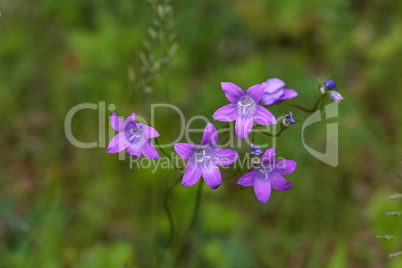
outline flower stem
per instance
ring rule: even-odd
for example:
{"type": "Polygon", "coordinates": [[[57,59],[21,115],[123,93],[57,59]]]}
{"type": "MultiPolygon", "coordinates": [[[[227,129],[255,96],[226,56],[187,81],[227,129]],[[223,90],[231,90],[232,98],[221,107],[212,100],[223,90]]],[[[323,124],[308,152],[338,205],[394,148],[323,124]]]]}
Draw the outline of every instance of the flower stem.
{"type": "Polygon", "coordinates": [[[291,106],[306,112],[311,113],[315,112],[319,106],[320,102],[325,98],[323,97],[327,94],[321,94],[321,96],[320,96],[312,109],[305,108],[297,104],[287,103],[288,106],[291,106]]]}
{"type": "Polygon", "coordinates": [[[169,222],[169,230],[170,230],[166,245],[164,250],[162,254],[159,255],[157,259],[156,266],[154,267],[161,267],[161,262],[163,262],[165,255],[172,243],[174,236],[175,230],[173,216],[171,210],[169,206],[168,199],[170,195],[170,194],[176,185],[180,182],[182,178],[182,174],[179,174],[176,179],[176,180],[171,183],[165,192],[163,199],[163,207],[169,222]]]}
{"type": "Polygon", "coordinates": [[[170,230],[170,232],[169,237],[167,241],[166,248],[167,248],[171,245],[174,235],[174,224],[173,217],[171,211],[169,207],[168,201],[169,195],[175,186],[181,181],[182,177],[182,175],[180,174],[175,181],[172,182],[167,190],[166,190],[163,201],[164,209],[169,220],[170,230]]]}
{"type": "Polygon", "coordinates": [[[175,165],[173,160],[172,157],[161,148],[157,139],[158,138],[155,138],[155,142],[158,148],[161,152],[167,156],[171,163],[174,169],[180,170],[184,170],[182,169],[184,168],[178,167],[175,165]]]}
{"type": "Polygon", "coordinates": [[[252,144],[254,144],[255,138],[255,131],[252,131],[252,144]]]}
{"type": "Polygon", "coordinates": [[[240,173],[240,169],[237,169],[236,172],[228,177],[222,178],[222,180],[228,180],[234,177],[239,173],[240,173]]]}
{"type": "Polygon", "coordinates": [[[268,136],[273,137],[277,137],[281,135],[281,133],[287,128],[281,128],[281,130],[276,134],[272,134],[262,131],[260,132],[268,136]]]}
{"type": "Polygon", "coordinates": [[[198,186],[196,197],[194,210],[192,218],[190,222],[190,224],[185,234],[184,239],[181,246],[180,245],[179,251],[176,257],[175,266],[173,267],[179,267],[179,264],[182,257],[184,253],[184,249],[190,233],[195,224],[197,216],[199,212],[200,204],[202,193],[203,183],[200,182],[198,186]]]}

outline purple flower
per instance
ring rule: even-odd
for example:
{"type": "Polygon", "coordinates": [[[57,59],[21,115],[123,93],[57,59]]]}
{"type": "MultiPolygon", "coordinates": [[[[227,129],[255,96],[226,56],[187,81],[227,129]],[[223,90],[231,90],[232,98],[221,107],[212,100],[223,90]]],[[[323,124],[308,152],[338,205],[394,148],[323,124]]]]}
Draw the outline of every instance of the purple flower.
{"type": "Polygon", "coordinates": [[[248,136],[252,129],[254,121],[261,125],[272,125],[277,123],[275,117],[266,109],[258,104],[264,91],[264,87],[260,85],[255,85],[251,87],[245,92],[235,84],[228,82],[222,82],[221,86],[226,96],[231,103],[218,109],[213,115],[216,120],[221,121],[228,122],[236,120],[235,130],[237,135],[240,139],[244,139],[248,136]]]}
{"type": "Polygon", "coordinates": [[[287,99],[291,99],[297,96],[298,96],[298,94],[295,90],[291,89],[283,89],[286,84],[286,83],[280,79],[276,78],[270,78],[265,82],[260,85],[264,85],[264,93],[261,98],[260,103],[263,105],[268,106],[278,104],[287,99]]]}
{"type": "Polygon", "coordinates": [[[276,190],[283,191],[289,190],[293,185],[285,179],[282,175],[292,173],[295,169],[297,164],[296,161],[290,160],[279,160],[275,161],[275,148],[271,148],[266,151],[260,160],[260,164],[254,167],[247,173],[237,180],[237,184],[245,187],[254,186],[254,190],[257,198],[260,202],[265,203],[267,202],[270,196],[271,191],[271,187],[276,190]]]}
{"type": "Polygon", "coordinates": [[[110,142],[107,150],[109,154],[110,153],[116,153],[126,149],[126,153],[136,158],[140,158],[141,154],[150,159],[160,160],[158,153],[151,142],[151,138],[158,137],[159,133],[153,128],[149,126],[139,123],[135,123],[135,112],[125,120],[119,117],[114,113],[110,116],[110,122],[113,129],[119,132],[110,142]]]}
{"type": "Polygon", "coordinates": [[[283,125],[288,126],[290,125],[288,124],[295,124],[296,122],[293,117],[293,116],[292,112],[289,112],[285,117],[282,122],[283,122],[283,125]]]}
{"type": "Polygon", "coordinates": [[[249,145],[252,152],[251,151],[251,155],[257,155],[255,156],[262,155],[263,153],[259,147],[260,146],[254,146],[251,142],[249,145]]]}
{"type": "Polygon", "coordinates": [[[338,88],[337,87],[335,83],[332,79],[328,79],[324,81],[324,87],[329,90],[333,90],[338,88]]]}
{"type": "Polygon", "coordinates": [[[336,91],[332,91],[330,95],[330,97],[333,101],[337,102],[341,102],[343,99],[342,95],[338,92],[336,91]]]}
{"type": "Polygon", "coordinates": [[[201,176],[202,175],[208,186],[212,189],[216,189],[221,185],[222,179],[218,165],[224,166],[232,164],[237,159],[238,155],[235,150],[216,148],[218,141],[218,134],[216,128],[212,123],[208,123],[204,130],[203,137],[200,145],[196,146],[191,144],[182,143],[178,143],[174,145],[176,151],[184,160],[188,161],[188,166],[184,174],[182,182],[182,186],[191,186],[198,182],[201,176]]]}

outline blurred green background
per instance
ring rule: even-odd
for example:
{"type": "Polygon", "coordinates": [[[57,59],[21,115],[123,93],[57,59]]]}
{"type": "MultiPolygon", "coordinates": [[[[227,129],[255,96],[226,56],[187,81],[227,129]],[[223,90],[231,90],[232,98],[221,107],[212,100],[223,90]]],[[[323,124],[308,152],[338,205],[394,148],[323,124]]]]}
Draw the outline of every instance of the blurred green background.
{"type": "MultiPolygon", "coordinates": [[[[162,0],[151,5],[145,1],[112,0],[27,1],[1,0],[0,5],[2,16],[0,23],[0,160],[0,267],[36,268],[69,267],[97,268],[126,267],[152,267],[167,238],[169,227],[162,205],[163,193],[178,174],[173,170],[130,169],[129,158],[119,161],[118,155],[107,154],[105,146],[111,138],[108,134],[98,139],[99,124],[109,127],[108,116],[112,113],[106,109],[106,118],[99,121],[99,110],[80,110],[73,119],[72,132],[82,142],[97,141],[101,148],[84,149],[75,147],[66,139],[63,122],[69,110],[80,103],[114,104],[118,115],[126,117],[134,112],[149,121],[152,103],[166,102],[180,107],[187,119],[196,115],[206,116],[209,120],[216,109],[228,103],[220,87],[221,81],[231,81],[245,89],[270,77],[281,78],[300,95],[291,102],[311,107],[318,96],[315,77],[325,80],[329,76],[335,80],[344,99],[339,106],[339,117],[332,121],[339,123],[339,167],[333,168],[316,159],[304,149],[301,137],[301,124],[297,124],[278,139],[276,155],[299,162],[296,171],[286,177],[295,186],[287,192],[273,191],[270,200],[264,205],[257,201],[251,188],[241,190],[236,184],[236,178],[226,181],[216,191],[204,187],[200,214],[186,245],[181,267],[402,267],[402,257],[387,260],[387,254],[402,250],[401,218],[383,216],[385,212],[402,210],[401,200],[388,201],[388,196],[402,190],[402,181],[394,176],[401,171],[401,84],[397,82],[402,70],[402,5],[395,0],[349,1],[338,0],[224,1],[201,0],[172,1],[169,9],[162,0]],[[385,233],[400,237],[389,241],[376,239],[385,233]]],[[[170,202],[179,236],[175,240],[161,267],[169,267],[191,217],[197,187],[183,188],[174,188],[170,202]]],[[[171,141],[178,134],[176,113],[160,110],[157,114],[155,126],[161,135],[161,142],[171,141]]],[[[306,143],[312,147],[324,151],[326,130],[324,121],[306,130],[306,143]]],[[[282,105],[269,109],[277,116],[288,111],[290,107],[282,105]]],[[[298,123],[309,115],[292,109],[298,123]]],[[[244,141],[238,152],[250,152],[244,141]]],[[[206,123],[198,119],[193,126],[204,127],[206,123]]],[[[233,174],[232,170],[222,170],[224,177],[233,174]]],[[[266,142],[267,137],[256,136],[259,143],[266,142]]]]}

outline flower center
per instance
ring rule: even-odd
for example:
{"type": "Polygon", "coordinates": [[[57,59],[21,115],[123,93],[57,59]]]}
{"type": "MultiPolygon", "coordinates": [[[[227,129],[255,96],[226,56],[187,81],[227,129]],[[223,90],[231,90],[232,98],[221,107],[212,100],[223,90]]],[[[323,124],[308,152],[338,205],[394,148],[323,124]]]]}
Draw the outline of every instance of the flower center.
{"type": "Polygon", "coordinates": [[[256,107],[255,101],[249,96],[244,96],[240,98],[238,102],[238,112],[242,115],[251,115],[255,113],[256,107]]]}
{"type": "Polygon", "coordinates": [[[211,155],[209,155],[206,148],[199,148],[195,151],[194,156],[194,158],[195,162],[200,163],[204,163],[210,159],[211,157],[211,155]]]}
{"type": "Polygon", "coordinates": [[[271,165],[266,165],[268,164],[261,163],[259,170],[259,171],[263,176],[264,180],[268,180],[269,176],[269,174],[273,169],[271,165]]]}
{"type": "Polygon", "coordinates": [[[130,136],[129,140],[130,142],[134,140],[132,139],[139,138],[140,138],[142,134],[143,133],[142,128],[134,128],[130,129],[131,138],[130,136]]]}
{"type": "Polygon", "coordinates": [[[205,158],[206,154],[205,149],[199,148],[201,149],[197,149],[195,153],[194,158],[196,162],[203,162],[205,158]]]}

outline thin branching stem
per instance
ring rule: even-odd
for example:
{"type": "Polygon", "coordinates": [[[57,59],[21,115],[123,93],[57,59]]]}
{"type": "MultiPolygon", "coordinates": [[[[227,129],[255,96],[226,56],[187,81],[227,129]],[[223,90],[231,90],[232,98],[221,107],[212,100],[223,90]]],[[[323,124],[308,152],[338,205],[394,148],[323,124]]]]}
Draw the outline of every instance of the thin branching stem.
{"type": "Polygon", "coordinates": [[[182,177],[182,175],[180,174],[175,181],[172,182],[169,186],[165,193],[163,201],[164,209],[168,218],[170,227],[170,231],[169,236],[167,240],[166,248],[169,248],[173,240],[175,230],[174,227],[174,223],[171,211],[168,203],[168,199],[171,192],[177,184],[181,181],[182,177]]]}
{"type": "Polygon", "coordinates": [[[306,112],[311,113],[315,112],[320,105],[320,102],[325,98],[323,97],[327,94],[322,94],[318,99],[316,103],[312,109],[309,109],[301,106],[297,104],[289,103],[288,103],[285,105],[291,106],[306,112]]]}
{"type": "Polygon", "coordinates": [[[156,267],[161,267],[161,262],[163,262],[166,253],[169,249],[173,241],[174,236],[175,232],[174,220],[173,217],[168,201],[170,195],[175,186],[180,182],[182,178],[182,174],[179,174],[176,179],[169,186],[165,192],[163,199],[163,207],[169,222],[169,234],[165,247],[164,251],[160,254],[158,258],[157,257],[156,267]]]}
{"type": "Polygon", "coordinates": [[[198,215],[201,202],[203,183],[200,182],[198,186],[196,197],[194,210],[190,224],[185,234],[184,239],[181,246],[180,245],[179,251],[176,257],[175,266],[175,267],[179,267],[180,260],[181,260],[184,253],[184,249],[188,239],[189,235],[195,224],[198,215]]]}
{"type": "Polygon", "coordinates": [[[271,134],[267,132],[262,131],[260,132],[268,136],[273,137],[277,137],[281,135],[282,133],[286,128],[281,128],[281,130],[276,134],[271,134]]]}
{"type": "Polygon", "coordinates": [[[223,178],[222,180],[228,180],[234,177],[239,173],[240,173],[240,169],[237,169],[236,172],[228,177],[223,178]]]}
{"type": "Polygon", "coordinates": [[[158,148],[161,152],[167,156],[171,163],[174,169],[180,170],[184,170],[182,169],[184,168],[178,167],[174,164],[174,162],[172,158],[167,152],[163,150],[159,144],[158,140],[156,139],[158,138],[155,138],[155,142],[158,148]]]}

